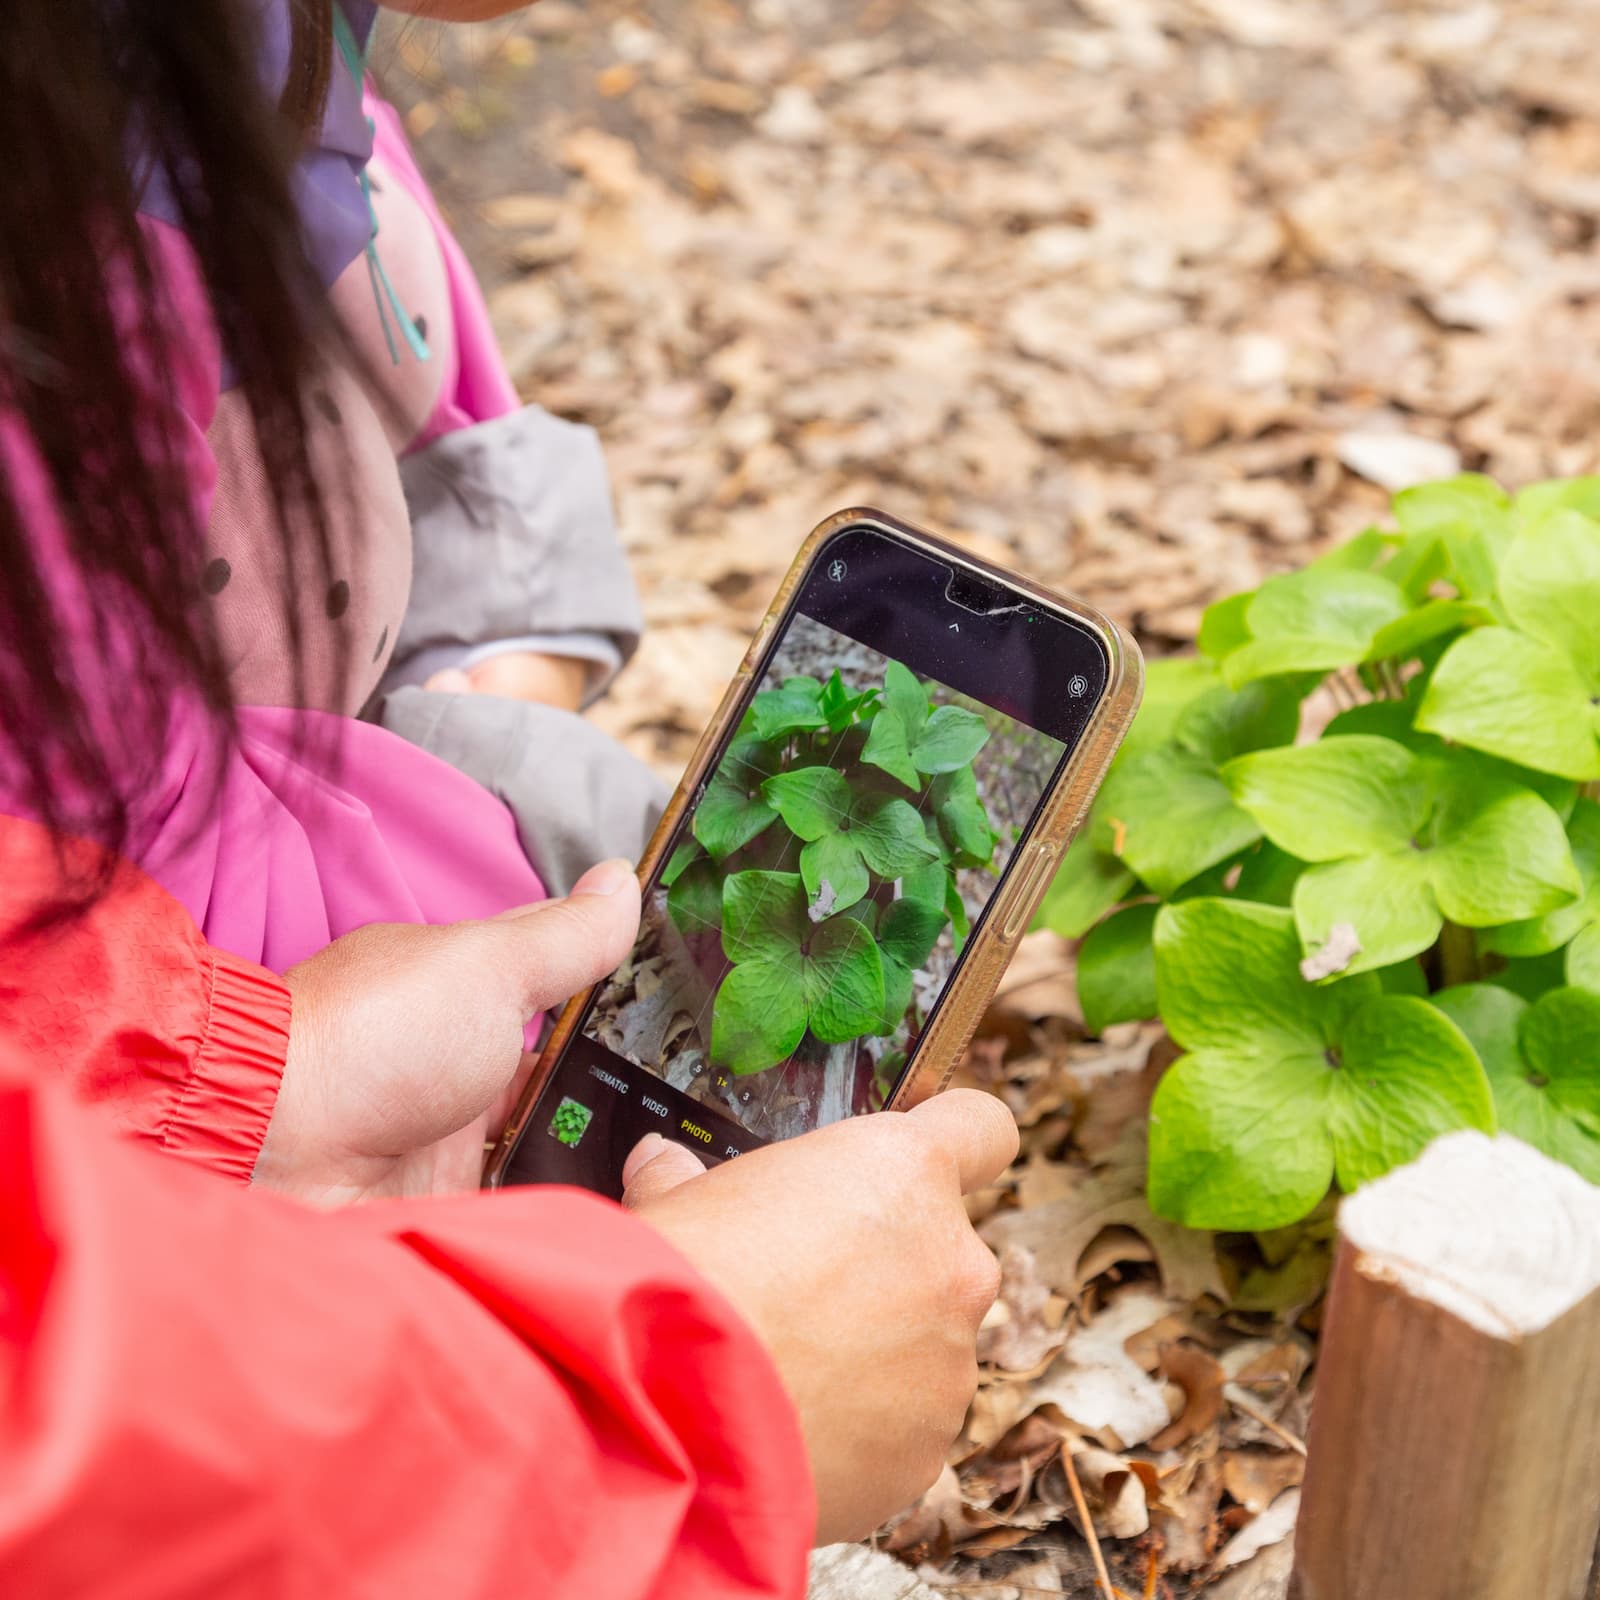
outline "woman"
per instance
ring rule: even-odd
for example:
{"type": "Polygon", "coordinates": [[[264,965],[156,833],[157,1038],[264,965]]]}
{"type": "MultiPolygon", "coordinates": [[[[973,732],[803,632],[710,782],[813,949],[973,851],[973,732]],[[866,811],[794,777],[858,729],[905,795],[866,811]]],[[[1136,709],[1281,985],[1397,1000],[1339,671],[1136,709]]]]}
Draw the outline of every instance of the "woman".
{"type": "MultiPolygon", "coordinates": [[[[639,905],[631,874],[614,862],[544,903],[504,808],[466,779],[346,713],[389,643],[324,625],[358,614],[352,559],[372,551],[371,423],[395,415],[358,342],[338,334],[300,190],[366,170],[305,162],[335,71],[332,10],[252,1],[7,0],[0,17],[0,785],[0,1526],[0,1591],[24,1594],[797,1596],[808,1538],[858,1534],[931,1479],[974,1386],[973,1334],[995,1288],[994,1264],[966,1223],[960,1192],[993,1179],[1016,1145],[1005,1112],[985,1096],[947,1096],[913,1115],[859,1119],[703,1174],[686,1151],[641,1147],[629,1165],[631,1217],[601,1200],[556,1190],[437,1198],[472,1183],[490,1114],[512,1092],[532,1014],[609,969],[631,940],[639,905]],[[264,507],[235,564],[211,545],[233,481],[264,507]],[[260,24],[287,42],[280,86],[263,91],[260,24]],[[251,662],[275,688],[276,708],[250,704],[251,662]],[[261,1190],[307,1200],[372,1202],[321,1215],[261,1190]],[[249,599],[232,632],[211,601],[249,599]]],[[[372,263],[367,291],[397,319],[410,291],[372,263]]],[[[399,605],[381,560],[361,580],[399,605]]]]}

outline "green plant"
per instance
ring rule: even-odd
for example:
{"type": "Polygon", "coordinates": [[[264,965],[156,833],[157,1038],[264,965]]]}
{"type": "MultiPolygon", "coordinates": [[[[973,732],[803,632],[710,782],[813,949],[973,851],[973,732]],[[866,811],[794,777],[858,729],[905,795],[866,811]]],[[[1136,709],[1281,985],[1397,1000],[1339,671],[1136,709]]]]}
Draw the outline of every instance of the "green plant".
{"type": "Polygon", "coordinates": [[[663,874],[669,913],[686,937],[716,938],[728,966],[713,998],[710,1060],[736,1074],[756,1073],[788,1059],[808,1036],[824,1046],[893,1035],[915,1020],[913,974],[929,957],[948,923],[958,944],[968,930],[956,876],[959,869],[990,866],[998,840],[978,792],[973,761],[989,738],[989,726],[978,712],[956,705],[931,706],[927,689],[908,669],[890,662],[881,685],[851,692],[836,669],[826,683],[799,675],[758,694],[695,810],[689,839],[675,852],[663,874]]]}
{"type": "Polygon", "coordinates": [[[1151,1105],[1149,1188],[1155,1210],[1196,1226],[1261,1231],[1306,1216],[1335,1182],[1346,1190],[1407,1159],[1449,1128],[1502,1126],[1600,1181],[1600,478],[1537,485],[1512,499],[1486,478],[1466,476],[1397,495],[1394,531],[1371,529],[1308,567],[1212,605],[1202,621],[1199,657],[1150,663],[1145,704],[1040,912],[1040,924],[1080,941],[1077,985],[1089,1027],[1159,1015],[1184,1053],[1165,1074],[1151,1105]]]}

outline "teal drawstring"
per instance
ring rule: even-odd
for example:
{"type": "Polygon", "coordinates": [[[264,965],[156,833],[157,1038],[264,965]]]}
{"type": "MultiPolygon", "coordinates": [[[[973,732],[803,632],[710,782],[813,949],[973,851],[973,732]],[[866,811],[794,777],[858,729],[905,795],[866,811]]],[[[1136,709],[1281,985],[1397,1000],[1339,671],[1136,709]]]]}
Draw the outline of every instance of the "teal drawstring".
{"type": "MultiPolygon", "coordinates": [[[[358,179],[371,227],[365,253],[369,275],[384,337],[393,363],[398,365],[400,356],[391,327],[390,311],[411,353],[418,362],[430,360],[431,352],[415,322],[406,312],[381,260],[377,246],[379,223],[373,203],[368,172],[364,166],[358,179]]],[[[357,43],[341,4],[334,0],[334,32],[341,54],[360,92],[366,72],[366,53],[357,43]]],[[[367,118],[368,131],[375,136],[375,121],[367,118]]]]}

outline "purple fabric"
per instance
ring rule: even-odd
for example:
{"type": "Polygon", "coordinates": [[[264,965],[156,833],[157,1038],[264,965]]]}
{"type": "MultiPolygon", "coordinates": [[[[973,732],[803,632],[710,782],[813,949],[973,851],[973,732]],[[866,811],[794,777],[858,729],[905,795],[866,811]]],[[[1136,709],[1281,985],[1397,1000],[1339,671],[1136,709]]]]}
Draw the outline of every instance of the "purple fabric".
{"type": "Polygon", "coordinates": [[[211,943],[281,971],[323,948],[335,936],[375,921],[437,923],[490,915],[545,896],[522,851],[510,812],[477,783],[379,727],[326,713],[254,707],[241,709],[238,747],[220,754],[203,719],[182,716],[172,729],[158,785],[163,807],[139,856],[142,867],[190,910],[211,943]]]}
{"type": "MultiPolygon", "coordinates": [[[[361,89],[336,51],[321,127],[296,166],[293,183],[307,255],[322,284],[328,288],[364,250],[371,235],[371,221],[357,180],[371,155],[372,141],[361,89]]],[[[291,40],[289,0],[259,0],[261,77],[265,92],[276,102],[287,80],[291,40]]],[[[140,212],[147,217],[176,227],[182,224],[169,173],[135,157],[135,181],[141,190],[140,212]]],[[[367,40],[376,21],[376,0],[338,0],[357,40],[367,40]]],[[[236,380],[232,371],[224,370],[224,387],[231,388],[236,380]]]]}

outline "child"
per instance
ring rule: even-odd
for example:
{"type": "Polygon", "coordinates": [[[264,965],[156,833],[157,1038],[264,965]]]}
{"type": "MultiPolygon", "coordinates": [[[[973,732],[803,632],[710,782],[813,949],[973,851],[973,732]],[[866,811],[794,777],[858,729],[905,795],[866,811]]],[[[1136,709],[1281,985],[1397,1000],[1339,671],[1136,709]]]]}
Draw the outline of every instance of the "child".
{"type": "MultiPolygon", "coordinates": [[[[103,728],[129,792],[125,849],[186,905],[214,944],[281,970],[369,921],[446,921],[488,914],[565,888],[595,858],[639,854],[662,800],[648,772],[575,713],[635,647],[641,616],[612,520],[605,470],[592,432],[520,404],[494,347],[481,295],[406,148],[397,117],[365,83],[365,49],[377,15],[371,0],[267,0],[258,47],[264,92],[277,100],[310,72],[318,83],[291,183],[306,253],[336,324],[303,404],[307,453],[321,499],[326,561],[310,575],[278,529],[282,485],[260,447],[258,406],[227,348],[191,232],[193,207],[166,160],[135,158],[138,222],[167,314],[155,328],[144,308],[118,307],[176,412],[177,458],[204,531],[197,596],[224,663],[238,737],[220,740],[214,708],[176,694],[158,761],[135,725],[103,728]],[[562,706],[474,693],[476,679],[530,681],[562,706]]],[[[47,493],[20,459],[14,478],[48,578],[59,595],[76,576],[57,556],[47,493]]],[[[117,667],[85,630],[82,675],[92,713],[116,721],[117,667]]],[[[0,803],[20,814],[38,810],[0,752],[0,803]]]]}

